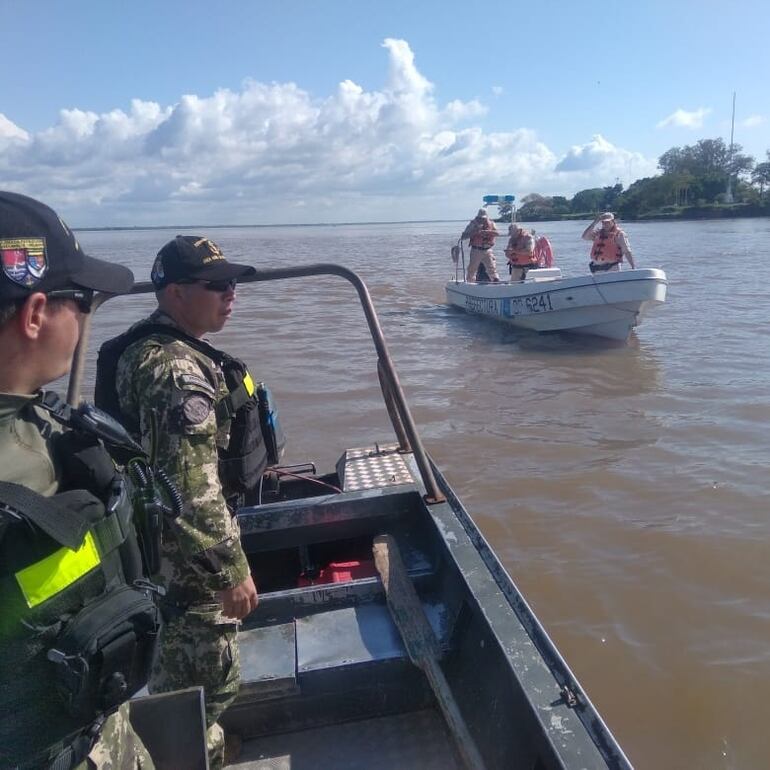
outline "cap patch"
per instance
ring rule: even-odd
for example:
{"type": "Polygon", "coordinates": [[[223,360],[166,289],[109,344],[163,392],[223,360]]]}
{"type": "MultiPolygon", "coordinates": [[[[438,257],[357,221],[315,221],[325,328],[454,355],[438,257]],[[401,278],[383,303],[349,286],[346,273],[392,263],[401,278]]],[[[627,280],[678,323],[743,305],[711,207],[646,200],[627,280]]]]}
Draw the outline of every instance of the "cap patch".
{"type": "Polygon", "coordinates": [[[165,276],[162,260],[159,256],[155,261],[151,273],[151,281],[156,284],[162,282],[165,276]]]}
{"type": "Polygon", "coordinates": [[[203,247],[208,253],[202,257],[202,262],[204,265],[216,260],[224,260],[224,256],[218,246],[208,239],[202,238],[194,243],[195,249],[203,247]]]}
{"type": "Polygon", "coordinates": [[[48,269],[45,238],[12,238],[8,239],[0,239],[0,255],[3,272],[11,281],[26,288],[34,287],[41,281],[48,269]]]}

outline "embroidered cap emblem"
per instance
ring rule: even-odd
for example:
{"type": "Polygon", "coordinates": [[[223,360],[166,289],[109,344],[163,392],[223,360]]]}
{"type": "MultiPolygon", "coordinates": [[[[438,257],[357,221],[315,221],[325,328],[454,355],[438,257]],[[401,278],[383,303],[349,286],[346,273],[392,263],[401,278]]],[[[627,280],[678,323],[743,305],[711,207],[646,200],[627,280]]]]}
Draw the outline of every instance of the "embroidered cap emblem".
{"type": "Polygon", "coordinates": [[[32,288],[40,282],[48,270],[48,262],[46,252],[45,238],[10,238],[8,239],[0,239],[0,257],[2,261],[2,269],[5,276],[15,283],[26,288],[32,288]]]}
{"type": "Polygon", "coordinates": [[[202,249],[206,252],[202,258],[202,263],[207,264],[213,261],[220,260],[224,260],[224,256],[218,246],[212,241],[206,238],[201,238],[193,244],[196,249],[202,249]]]}

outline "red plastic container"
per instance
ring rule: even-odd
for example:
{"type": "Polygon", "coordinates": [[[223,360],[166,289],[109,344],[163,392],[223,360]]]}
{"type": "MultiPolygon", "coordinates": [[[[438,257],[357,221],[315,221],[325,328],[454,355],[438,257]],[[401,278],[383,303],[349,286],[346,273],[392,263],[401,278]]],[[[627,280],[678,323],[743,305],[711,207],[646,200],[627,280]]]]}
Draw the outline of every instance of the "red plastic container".
{"type": "Polygon", "coordinates": [[[317,577],[310,579],[301,575],[298,580],[298,586],[303,587],[313,585],[348,582],[358,579],[377,576],[377,572],[373,561],[369,560],[342,562],[332,562],[321,569],[317,577]]]}

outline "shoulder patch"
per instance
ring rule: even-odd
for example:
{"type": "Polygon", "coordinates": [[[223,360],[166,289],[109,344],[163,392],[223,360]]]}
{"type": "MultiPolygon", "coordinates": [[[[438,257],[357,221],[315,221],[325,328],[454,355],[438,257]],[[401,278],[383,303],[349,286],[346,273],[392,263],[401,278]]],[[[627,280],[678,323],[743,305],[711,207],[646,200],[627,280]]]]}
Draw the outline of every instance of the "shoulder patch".
{"type": "Polygon", "coordinates": [[[203,395],[193,394],[185,399],[182,405],[182,410],[186,423],[190,425],[197,425],[203,423],[208,417],[212,409],[212,401],[203,395]]]}
{"type": "Polygon", "coordinates": [[[178,375],[178,384],[183,389],[188,388],[197,389],[201,389],[209,393],[213,398],[216,394],[215,390],[209,381],[202,377],[193,373],[185,372],[178,375]]]}

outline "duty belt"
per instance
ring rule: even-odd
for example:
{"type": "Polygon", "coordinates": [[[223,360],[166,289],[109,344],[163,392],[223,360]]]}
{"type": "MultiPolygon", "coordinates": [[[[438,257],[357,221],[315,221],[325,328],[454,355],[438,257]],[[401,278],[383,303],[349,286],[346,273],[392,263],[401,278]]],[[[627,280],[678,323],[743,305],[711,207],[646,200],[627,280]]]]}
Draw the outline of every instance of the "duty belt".
{"type": "Polygon", "coordinates": [[[590,273],[606,271],[615,266],[620,264],[622,260],[617,260],[619,261],[602,263],[592,262],[589,265],[590,273]]]}

